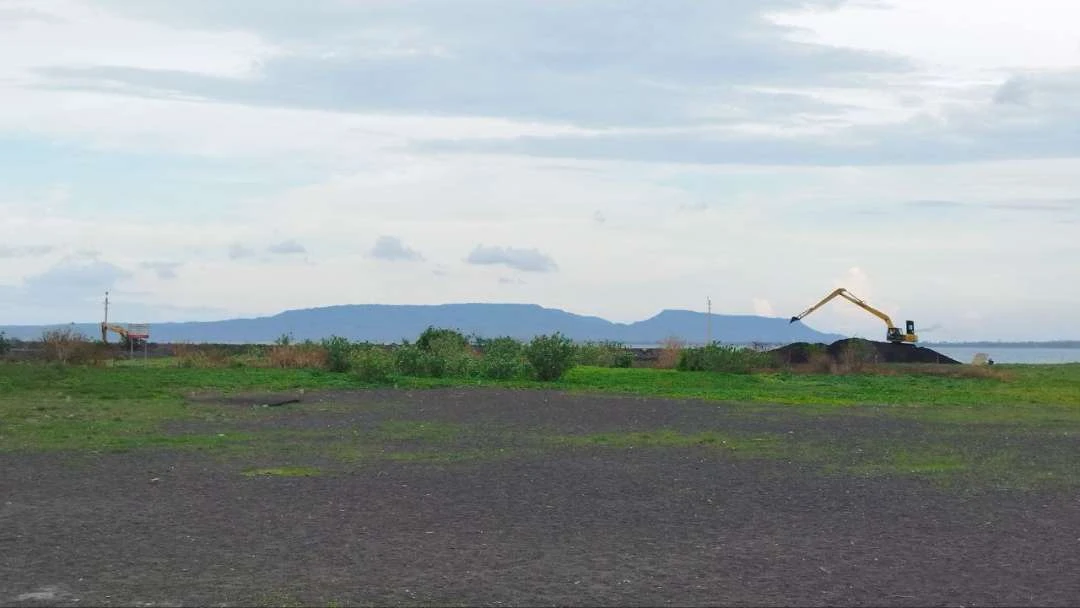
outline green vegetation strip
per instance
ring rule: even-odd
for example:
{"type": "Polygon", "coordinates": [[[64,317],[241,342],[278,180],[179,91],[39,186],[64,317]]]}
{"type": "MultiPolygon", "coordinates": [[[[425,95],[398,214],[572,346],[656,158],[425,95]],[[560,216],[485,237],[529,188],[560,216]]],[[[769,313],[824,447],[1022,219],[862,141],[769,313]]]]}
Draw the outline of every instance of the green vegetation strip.
{"type": "Polygon", "coordinates": [[[667,428],[651,432],[611,433],[602,433],[580,436],[567,436],[558,439],[564,444],[576,446],[609,447],[614,448],[703,447],[714,448],[742,455],[766,457],[777,455],[781,437],[777,435],[759,435],[748,437],[710,431],[691,434],[684,434],[667,428]]]}

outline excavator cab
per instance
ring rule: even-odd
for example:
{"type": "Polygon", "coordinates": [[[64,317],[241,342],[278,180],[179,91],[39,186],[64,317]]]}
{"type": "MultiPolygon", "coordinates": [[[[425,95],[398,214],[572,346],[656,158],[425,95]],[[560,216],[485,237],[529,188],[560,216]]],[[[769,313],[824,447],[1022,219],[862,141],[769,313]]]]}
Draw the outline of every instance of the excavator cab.
{"type": "Polygon", "coordinates": [[[911,320],[906,320],[906,331],[903,337],[903,342],[912,343],[917,342],[917,336],[915,332],[915,323],[911,320]]]}

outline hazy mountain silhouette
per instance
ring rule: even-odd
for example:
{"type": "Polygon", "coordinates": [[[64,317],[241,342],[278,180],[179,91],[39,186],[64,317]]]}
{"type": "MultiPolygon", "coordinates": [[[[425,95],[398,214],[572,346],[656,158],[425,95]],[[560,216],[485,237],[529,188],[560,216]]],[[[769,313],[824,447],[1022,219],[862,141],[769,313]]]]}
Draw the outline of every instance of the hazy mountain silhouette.
{"type": "MultiPolygon", "coordinates": [[[[428,326],[452,328],[464,333],[486,337],[509,336],[528,340],[537,335],[559,332],[577,341],[610,340],[631,344],[655,344],[673,336],[691,343],[700,343],[706,340],[707,325],[711,324],[711,339],[726,343],[785,343],[801,341],[830,343],[845,336],[818,332],[801,323],[789,324],[787,319],[744,315],[713,314],[708,322],[704,313],[681,310],[666,310],[647,320],[628,324],[616,323],[594,316],[585,316],[529,304],[448,304],[444,305],[348,305],[288,311],[267,317],[206,322],[159,323],[152,326],[152,342],[234,343],[269,343],[286,333],[296,340],[317,340],[336,335],[356,341],[390,343],[414,339],[428,326]]],[[[0,326],[9,337],[26,340],[39,339],[43,330],[53,326],[0,326]]],[[[93,338],[101,333],[96,324],[74,324],[76,329],[93,338]]]]}

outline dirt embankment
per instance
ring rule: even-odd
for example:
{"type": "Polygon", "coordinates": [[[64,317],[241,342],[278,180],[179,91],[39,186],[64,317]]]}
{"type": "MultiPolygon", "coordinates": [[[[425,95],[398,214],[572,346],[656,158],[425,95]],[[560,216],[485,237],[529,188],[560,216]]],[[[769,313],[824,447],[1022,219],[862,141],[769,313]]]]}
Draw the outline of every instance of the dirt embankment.
{"type": "Polygon", "coordinates": [[[874,363],[919,363],[942,364],[960,364],[960,362],[931,349],[912,345],[854,339],[843,339],[828,345],[819,343],[815,344],[803,342],[795,343],[770,351],[780,363],[793,364],[803,364],[811,362],[812,358],[826,356],[837,362],[852,358],[874,363]]]}

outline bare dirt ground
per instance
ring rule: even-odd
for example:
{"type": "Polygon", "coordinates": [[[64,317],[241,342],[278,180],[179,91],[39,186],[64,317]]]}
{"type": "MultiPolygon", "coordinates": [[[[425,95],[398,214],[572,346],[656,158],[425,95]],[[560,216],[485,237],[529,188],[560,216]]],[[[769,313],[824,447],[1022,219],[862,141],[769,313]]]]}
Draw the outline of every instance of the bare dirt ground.
{"type": "MultiPolygon", "coordinates": [[[[0,605],[516,605],[681,605],[1072,606],[1080,604],[1080,504],[1072,491],[950,490],[916,479],[829,475],[799,462],[734,458],[721,451],[698,448],[565,448],[458,462],[376,462],[316,477],[245,477],[242,463],[189,451],[143,451],[104,455],[0,454],[0,605]]],[[[738,408],[658,399],[576,396],[536,391],[452,390],[405,392],[385,390],[315,396],[278,417],[247,422],[251,429],[365,428],[390,419],[426,420],[588,433],[665,428],[747,428],[820,433],[840,441],[920,433],[918,424],[872,417],[803,417],[780,412],[740,416],[738,408]],[[342,404],[341,409],[317,411],[304,406],[318,401],[342,404]]],[[[221,407],[245,407],[242,399],[221,407]]]]}

